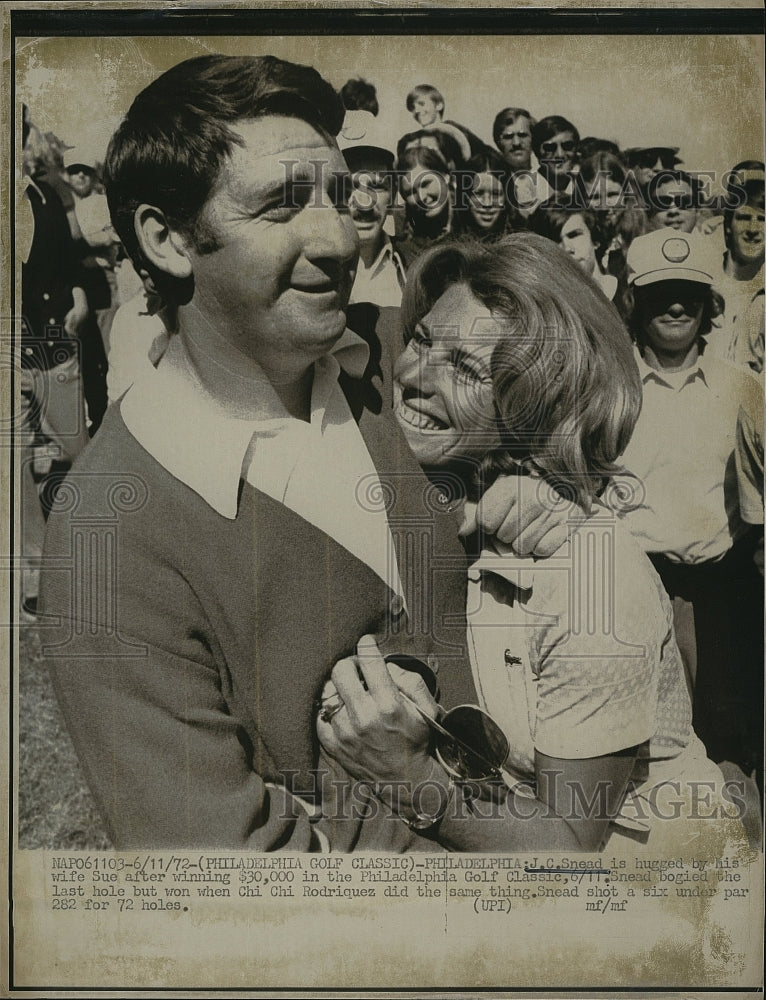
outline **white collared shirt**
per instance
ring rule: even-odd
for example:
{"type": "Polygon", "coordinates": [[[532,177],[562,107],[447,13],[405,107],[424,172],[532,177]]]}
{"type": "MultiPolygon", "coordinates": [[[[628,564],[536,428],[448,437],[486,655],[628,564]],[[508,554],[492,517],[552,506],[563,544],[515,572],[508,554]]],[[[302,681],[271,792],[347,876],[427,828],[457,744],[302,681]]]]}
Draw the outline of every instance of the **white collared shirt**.
{"type": "Polygon", "coordinates": [[[331,354],[320,359],[314,366],[310,421],[301,421],[287,413],[263,419],[244,418],[233,414],[225,401],[206,394],[182,366],[167,363],[167,356],[142,376],[126,394],[121,403],[122,418],[133,436],[169,473],[200,495],[217,512],[228,519],[236,518],[241,478],[273,498],[334,539],[367,565],[401,598],[405,599],[378,474],[339,383],[340,357],[349,373],[360,375],[367,357],[367,345],[348,329],[331,354]]]}
{"type": "Polygon", "coordinates": [[[365,267],[363,260],[359,259],[356,275],[350,298],[350,303],[367,302],[383,307],[390,306],[400,307],[405,280],[403,264],[395,250],[389,237],[385,234],[384,243],[378,255],[369,268],[365,267]]]}
{"type": "Polygon", "coordinates": [[[655,371],[639,355],[638,364],[643,383],[643,406],[632,439],[620,461],[631,476],[617,478],[632,501],[619,514],[645,551],[663,553],[674,561],[692,564],[721,558],[746,529],[740,516],[734,455],[737,414],[741,405],[760,428],[762,421],[762,394],[757,380],[745,370],[724,361],[704,355],[691,368],[676,372],[655,371]]]}

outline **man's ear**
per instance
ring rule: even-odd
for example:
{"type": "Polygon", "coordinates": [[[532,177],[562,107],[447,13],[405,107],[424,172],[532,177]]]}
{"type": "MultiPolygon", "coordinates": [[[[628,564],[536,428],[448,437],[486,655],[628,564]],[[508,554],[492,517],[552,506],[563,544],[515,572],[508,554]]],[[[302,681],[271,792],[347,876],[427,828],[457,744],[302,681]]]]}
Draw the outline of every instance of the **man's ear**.
{"type": "Polygon", "coordinates": [[[146,259],[160,271],[180,279],[189,279],[192,275],[192,266],[185,239],[176,231],[171,228],[163,212],[154,206],[143,204],[136,209],[134,217],[135,230],[142,251],[146,259]]]}

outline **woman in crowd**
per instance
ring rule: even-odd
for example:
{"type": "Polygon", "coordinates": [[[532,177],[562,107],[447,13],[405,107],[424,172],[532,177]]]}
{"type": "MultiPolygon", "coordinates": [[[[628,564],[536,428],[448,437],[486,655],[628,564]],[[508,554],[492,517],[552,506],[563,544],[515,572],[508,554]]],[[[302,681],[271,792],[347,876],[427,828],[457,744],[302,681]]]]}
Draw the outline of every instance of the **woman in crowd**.
{"type": "Polygon", "coordinates": [[[635,178],[625,165],[620,156],[607,150],[600,150],[583,159],[580,165],[578,185],[586,200],[587,207],[599,213],[605,238],[605,250],[599,262],[604,272],[616,276],[620,281],[624,276],[626,252],[633,239],[646,231],[647,223],[646,210],[640,199],[641,191],[635,178]]]}
{"type": "MultiPolygon", "coordinates": [[[[691,728],[691,705],[674,636],[670,604],[647,558],[601,500],[639,415],[641,386],[629,339],[615,309],[568,255],[536,234],[516,234],[492,244],[447,244],[422,256],[409,278],[403,306],[407,347],[399,363],[397,415],[410,446],[426,470],[461,481],[466,494],[477,497],[498,472],[539,476],[544,487],[565,491],[593,514],[547,564],[533,564],[475,544],[477,558],[469,572],[468,609],[474,676],[482,704],[506,733],[510,747],[504,775],[507,784],[520,779],[539,807],[513,790],[504,811],[478,815],[477,802],[445,795],[428,828],[442,845],[455,850],[584,849],[617,848],[620,835],[655,846],[668,841],[659,813],[669,816],[663,781],[722,780],[691,728]]],[[[397,715],[390,702],[379,731],[368,718],[362,734],[358,699],[375,702],[379,689],[363,694],[351,674],[342,670],[332,675],[348,710],[318,723],[319,740],[356,775],[386,780],[449,782],[443,766],[429,755],[420,718],[405,704],[397,715]],[[396,759],[381,753],[387,735],[404,749],[396,759]],[[383,758],[407,773],[380,773],[383,758]]],[[[422,693],[420,707],[434,715],[435,705],[422,693]]]]}
{"type": "Polygon", "coordinates": [[[452,199],[453,190],[449,166],[437,151],[427,146],[416,146],[405,151],[399,158],[396,166],[401,195],[405,205],[405,220],[402,236],[397,240],[396,248],[407,269],[425,249],[449,235],[452,227],[453,208],[452,199]]]}
{"type": "Polygon", "coordinates": [[[512,209],[507,198],[510,184],[506,163],[501,156],[489,148],[471,158],[456,179],[458,183],[457,199],[459,199],[455,216],[455,232],[464,235],[469,235],[481,240],[496,239],[514,230],[512,209]]]}

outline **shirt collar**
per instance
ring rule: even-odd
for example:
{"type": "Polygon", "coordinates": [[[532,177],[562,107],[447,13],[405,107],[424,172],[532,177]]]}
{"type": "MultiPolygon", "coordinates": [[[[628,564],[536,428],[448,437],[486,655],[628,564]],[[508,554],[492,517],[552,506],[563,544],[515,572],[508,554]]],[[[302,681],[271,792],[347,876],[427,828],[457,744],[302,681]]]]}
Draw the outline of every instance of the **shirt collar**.
{"type": "MultiPolygon", "coordinates": [[[[648,365],[636,347],[635,355],[643,385],[650,381],[678,390],[696,379],[700,379],[704,384],[709,386],[709,374],[706,370],[709,366],[704,354],[700,355],[694,365],[685,370],[686,377],[682,379],[673,377],[669,378],[665,376],[662,369],[655,369],[648,365]]],[[[677,376],[679,372],[673,372],[672,376],[677,376]]]]}
{"type": "MultiPolygon", "coordinates": [[[[236,517],[243,466],[254,435],[275,436],[294,420],[285,409],[283,414],[262,419],[243,418],[232,414],[226,407],[226,402],[207,394],[181,369],[161,364],[129,389],[120,403],[122,416],[127,428],[136,439],[168,472],[195,492],[222,516],[232,519],[236,517]]],[[[312,415],[325,406],[331,390],[342,370],[355,378],[362,377],[369,359],[369,347],[361,337],[347,329],[329,354],[316,362],[314,385],[312,392],[312,415]]]]}

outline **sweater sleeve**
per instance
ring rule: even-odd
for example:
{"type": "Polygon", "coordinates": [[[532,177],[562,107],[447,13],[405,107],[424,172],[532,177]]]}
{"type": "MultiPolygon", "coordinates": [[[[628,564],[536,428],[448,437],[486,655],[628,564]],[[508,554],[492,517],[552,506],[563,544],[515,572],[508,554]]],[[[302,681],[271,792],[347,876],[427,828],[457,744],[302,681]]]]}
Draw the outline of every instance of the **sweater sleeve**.
{"type": "MultiPolygon", "coordinates": [[[[308,851],[320,849],[320,840],[305,808],[285,790],[265,782],[258,773],[256,755],[244,729],[229,710],[221,690],[221,677],[213,655],[202,639],[183,626],[184,617],[194,618],[194,594],[187,593],[188,610],[181,606],[172,618],[166,614],[167,628],[161,642],[151,624],[159,615],[146,613],[144,627],[134,599],[143,579],[144,601],[157,603],[158,582],[152,579],[148,565],[138,566],[129,574],[135,585],[120,587],[121,611],[116,629],[99,610],[98,601],[78,600],[72,573],[47,569],[42,576],[41,601],[44,653],[53,677],[56,693],[87,780],[117,848],[213,848],[308,851]]],[[[54,514],[46,542],[47,565],[65,550],[66,537],[54,514]]],[[[155,575],[162,579],[161,568],[154,566],[155,575]]]]}

